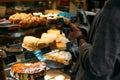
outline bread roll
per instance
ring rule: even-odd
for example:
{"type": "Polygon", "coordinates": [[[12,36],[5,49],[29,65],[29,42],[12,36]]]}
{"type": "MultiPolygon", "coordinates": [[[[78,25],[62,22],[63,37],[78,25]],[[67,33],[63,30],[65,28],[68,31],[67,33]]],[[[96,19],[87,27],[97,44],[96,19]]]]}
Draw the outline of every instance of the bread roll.
{"type": "Polygon", "coordinates": [[[32,36],[25,36],[23,40],[23,47],[29,50],[36,50],[38,48],[37,45],[37,44],[39,40],[40,39],[32,36]]]}
{"type": "Polygon", "coordinates": [[[60,30],[56,29],[51,29],[47,30],[47,33],[53,33],[59,35],[60,35],[60,30]]]}
{"type": "Polygon", "coordinates": [[[41,35],[41,39],[44,39],[46,42],[46,43],[50,43],[56,40],[57,36],[57,34],[51,33],[44,33],[41,35]],[[48,40],[48,39],[49,39],[50,40],[48,40]],[[46,40],[47,40],[47,41],[46,41],[46,40]]]}

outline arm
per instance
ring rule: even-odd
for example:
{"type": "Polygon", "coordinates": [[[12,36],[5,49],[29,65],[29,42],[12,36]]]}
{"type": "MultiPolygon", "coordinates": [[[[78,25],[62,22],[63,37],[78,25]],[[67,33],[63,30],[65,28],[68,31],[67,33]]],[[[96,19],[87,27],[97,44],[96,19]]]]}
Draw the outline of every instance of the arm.
{"type": "Polygon", "coordinates": [[[73,40],[79,36],[82,36],[82,32],[81,31],[78,27],[79,26],[73,23],[70,23],[70,27],[72,28],[72,31],[70,32],[68,37],[70,41],[71,40],[72,41],[73,40]]]}

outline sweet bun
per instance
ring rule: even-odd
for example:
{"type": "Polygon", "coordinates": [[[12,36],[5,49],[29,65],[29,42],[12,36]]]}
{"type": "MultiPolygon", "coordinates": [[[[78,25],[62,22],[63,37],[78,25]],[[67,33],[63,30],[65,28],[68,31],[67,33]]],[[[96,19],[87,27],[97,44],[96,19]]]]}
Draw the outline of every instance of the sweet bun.
{"type": "Polygon", "coordinates": [[[29,50],[36,50],[38,48],[37,45],[37,44],[39,40],[40,39],[32,36],[25,36],[23,40],[23,44],[22,44],[24,48],[28,49],[29,50]]]}

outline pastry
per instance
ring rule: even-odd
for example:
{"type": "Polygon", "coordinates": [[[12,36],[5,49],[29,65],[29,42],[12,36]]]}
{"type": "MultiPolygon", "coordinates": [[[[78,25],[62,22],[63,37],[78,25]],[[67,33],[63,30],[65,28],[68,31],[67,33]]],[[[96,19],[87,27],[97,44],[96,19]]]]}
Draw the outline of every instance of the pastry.
{"type": "Polygon", "coordinates": [[[11,73],[13,77],[19,80],[33,80],[37,77],[41,77],[45,75],[46,71],[46,64],[43,62],[36,62],[34,63],[18,63],[11,66],[11,73]]]}
{"type": "Polygon", "coordinates": [[[34,50],[38,49],[37,44],[39,40],[40,39],[32,36],[25,36],[23,40],[23,44],[22,44],[24,48],[28,49],[29,50],[34,50]]]}
{"type": "Polygon", "coordinates": [[[65,51],[54,50],[50,52],[45,54],[46,55],[44,55],[47,60],[51,60],[59,62],[64,64],[65,65],[69,65],[71,63],[72,57],[71,53],[66,51],[65,51]]]}
{"type": "Polygon", "coordinates": [[[62,72],[62,71],[52,69],[47,71],[45,77],[44,75],[44,80],[70,80],[70,76],[62,72]]]}

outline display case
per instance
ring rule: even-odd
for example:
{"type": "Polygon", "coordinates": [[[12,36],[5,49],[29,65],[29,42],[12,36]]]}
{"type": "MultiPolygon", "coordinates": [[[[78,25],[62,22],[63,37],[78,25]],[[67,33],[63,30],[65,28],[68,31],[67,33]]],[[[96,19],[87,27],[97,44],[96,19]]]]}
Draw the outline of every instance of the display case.
{"type": "MultiPolygon", "coordinates": [[[[43,57],[43,55],[52,51],[52,50],[49,46],[38,50],[30,51],[25,48],[22,46],[23,40],[24,37],[26,36],[30,36],[39,37],[49,29],[51,29],[45,26],[42,27],[29,29],[23,30],[18,31],[10,32],[7,34],[4,35],[9,36],[9,37],[0,36],[3,38],[0,38],[0,40],[3,39],[5,39],[1,41],[3,42],[0,49],[4,50],[6,52],[7,56],[8,57],[4,58],[4,64],[6,76],[7,77],[12,79],[13,77],[10,72],[11,70],[11,66],[18,63],[30,63],[41,62],[43,60],[44,62],[43,57]],[[14,37],[10,38],[12,37],[8,35],[12,35],[15,34],[16,32],[19,36],[19,32],[21,36],[17,37],[14,37]]],[[[55,72],[58,71],[56,72],[61,74],[59,75],[63,75],[63,74],[67,76],[67,78],[71,79],[70,78],[70,71],[72,67],[72,62],[71,64],[66,66],[62,64],[55,61],[50,61],[48,60],[47,62],[47,59],[45,63],[47,64],[47,71],[50,71],[50,74],[52,69],[54,73],[55,70],[55,72]]],[[[41,78],[36,79],[38,80],[44,80],[43,77],[41,78]]],[[[69,50],[62,50],[65,51],[69,52],[69,50]]],[[[60,51],[62,51],[61,49],[60,51]]]]}
{"type": "MultiPolygon", "coordinates": [[[[43,33],[47,33],[48,30],[53,29],[53,30],[55,29],[59,30],[59,36],[63,36],[62,34],[63,32],[67,30],[68,31],[64,33],[68,34],[69,33],[71,29],[68,27],[68,29],[63,28],[61,28],[65,26],[66,28],[66,24],[61,27],[60,26],[65,23],[64,22],[63,20],[66,19],[64,16],[64,19],[60,17],[59,16],[57,20],[54,20],[53,16],[54,18],[53,12],[56,12],[56,11],[52,10],[53,5],[50,5],[54,3],[54,0],[17,0],[19,1],[13,0],[0,0],[0,4],[3,4],[0,6],[5,6],[6,8],[6,12],[4,16],[0,16],[0,50],[2,50],[6,52],[7,55],[4,59],[3,57],[4,63],[4,70],[6,74],[6,77],[11,78],[9,79],[14,80],[15,77],[11,76],[14,74],[11,74],[11,66],[12,66],[19,63],[31,63],[40,62],[44,61],[46,64],[47,65],[46,72],[49,72],[45,74],[47,74],[55,73],[57,74],[52,74],[55,76],[50,79],[57,77],[56,76],[62,75],[62,77],[67,79],[70,80],[70,75],[69,77],[70,71],[73,65],[73,61],[72,59],[73,57],[75,61],[75,57],[74,54],[70,49],[71,46],[70,45],[68,50],[68,45],[65,49],[59,48],[59,49],[55,47],[53,46],[57,44],[55,42],[55,44],[53,43],[48,46],[43,48],[32,50],[26,49],[23,44],[23,41],[26,36],[32,36],[41,39],[41,37],[43,33]],[[53,11],[49,14],[53,14],[48,16],[50,17],[50,20],[52,22],[47,22],[43,25],[40,24],[35,26],[32,26],[36,24],[34,24],[31,26],[30,24],[29,27],[23,28],[22,29],[21,24],[15,23],[15,21],[13,21],[13,22],[9,20],[10,16],[15,15],[13,14],[18,14],[17,17],[18,19],[18,17],[20,18],[24,16],[19,17],[19,15],[22,14],[29,16],[30,20],[32,19],[31,16],[36,19],[40,18],[41,17],[37,15],[33,15],[34,11],[36,13],[44,13],[45,10],[49,10],[50,9],[53,11]],[[63,58],[62,53],[64,56],[64,52],[65,53],[69,55],[70,53],[70,56],[66,56],[69,58],[71,56],[70,64],[65,65],[65,64],[52,60],[45,60],[45,62],[43,58],[45,56],[43,55],[50,52],[51,54],[52,50],[56,54],[60,53],[63,58]],[[55,51],[56,49],[57,49],[57,52],[55,51]],[[11,28],[12,25],[12,30],[11,28]],[[51,47],[52,44],[52,49],[51,47]]],[[[43,77],[35,79],[33,80],[43,80],[45,79],[45,75],[43,77]]],[[[47,37],[46,40],[50,41],[50,36],[49,39],[47,37]]],[[[67,4],[63,7],[68,6],[66,7],[70,6],[67,4]]],[[[63,11],[57,10],[57,12],[62,12],[63,11]]],[[[41,18],[44,19],[42,18],[46,19],[46,16],[45,16],[41,18]]],[[[58,43],[60,43],[60,39],[58,39],[58,43]]],[[[57,8],[60,7],[60,3],[57,7],[57,8]]],[[[24,24],[24,27],[28,25],[26,24],[24,24]]],[[[30,41],[35,41],[32,39],[30,39],[30,41]]],[[[64,37],[68,38],[67,37],[65,34],[64,37]]],[[[66,38],[63,38],[63,42],[65,39],[66,38]]],[[[23,17],[26,19],[29,17],[25,18],[25,16],[23,17]]],[[[65,45],[67,45],[68,44],[66,42],[65,45]]],[[[25,21],[28,22],[29,22],[29,20],[25,21]]],[[[67,15],[67,19],[69,16],[67,15]]],[[[62,61],[60,60],[58,59],[58,61],[62,61]]],[[[68,14],[69,13],[64,13],[66,14],[68,14]]],[[[37,21],[32,21],[35,22],[37,21]]],[[[15,17],[14,19],[16,19],[15,17]]],[[[41,23],[43,23],[42,21],[41,23]]],[[[52,35],[51,37],[53,37],[52,35]]],[[[64,60],[63,62],[65,62],[64,60]]],[[[71,17],[71,14],[70,15],[71,17]]],[[[19,19],[18,20],[19,22],[19,19]]]]}
{"type": "MultiPolygon", "coordinates": [[[[41,52],[37,53],[36,54],[36,50],[32,51],[27,50],[27,49],[22,46],[24,37],[27,36],[33,36],[39,38],[40,38],[42,34],[48,32],[46,31],[52,28],[54,29],[55,27],[60,30],[57,24],[49,24],[49,27],[48,25],[44,25],[37,27],[33,27],[25,29],[10,30],[10,31],[6,29],[8,28],[4,28],[2,29],[1,27],[0,33],[1,31],[0,40],[0,49],[4,50],[6,52],[7,56],[8,57],[4,58],[4,64],[6,76],[7,77],[12,79],[14,77],[12,77],[10,72],[11,70],[11,66],[18,63],[28,63],[41,62],[41,60],[40,60],[44,53],[45,54],[51,52],[52,50],[49,46],[42,49],[37,50],[41,52]]],[[[69,76],[72,65],[72,62],[71,64],[66,66],[60,63],[58,63],[54,61],[51,61],[47,60],[49,61],[45,60],[48,62],[44,62],[47,64],[47,69],[48,67],[47,71],[50,71],[51,74],[51,70],[59,75],[58,73],[60,73],[60,75],[64,75],[68,77],[66,78],[70,78],[70,76],[69,76]]],[[[65,51],[69,52],[70,51],[66,49],[64,50],[59,50],[61,51],[65,51]]],[[[39,80],[41,80],[41,78],[36,79],[39,80]]],[[[44,80],[43,78],[42,76],[42,80],[44,80]]],[[[71,54],[73,55],[72,52],[71,54]]]]}

